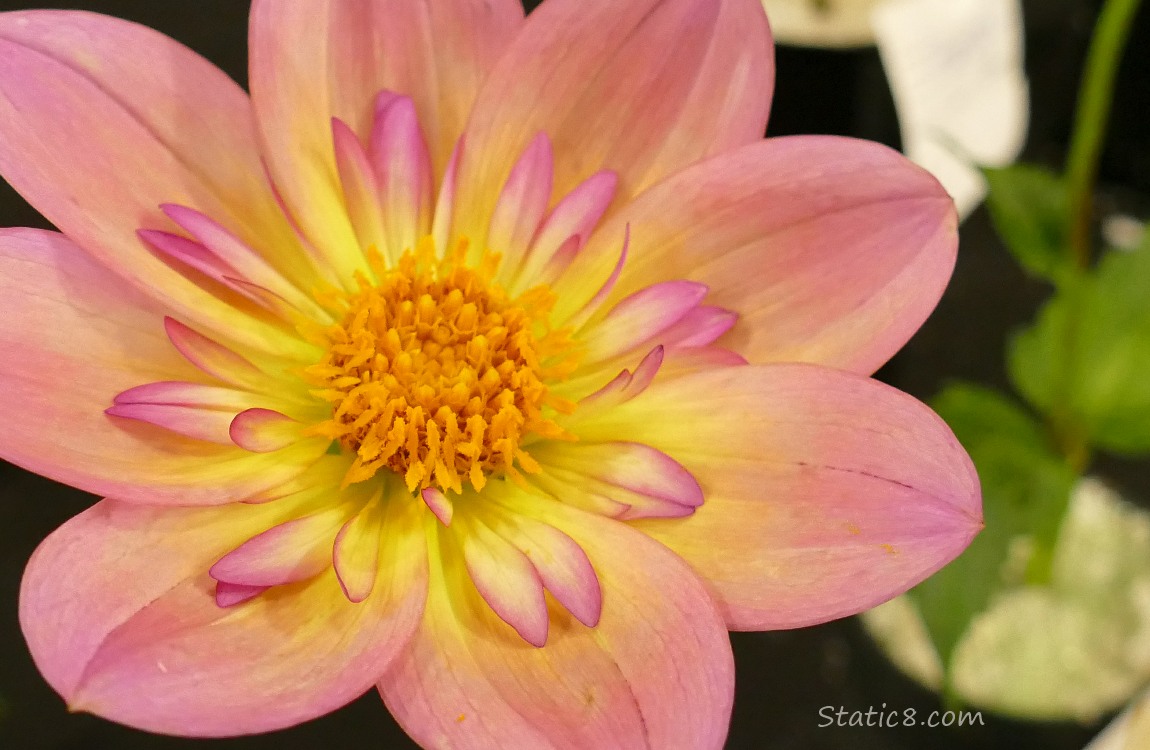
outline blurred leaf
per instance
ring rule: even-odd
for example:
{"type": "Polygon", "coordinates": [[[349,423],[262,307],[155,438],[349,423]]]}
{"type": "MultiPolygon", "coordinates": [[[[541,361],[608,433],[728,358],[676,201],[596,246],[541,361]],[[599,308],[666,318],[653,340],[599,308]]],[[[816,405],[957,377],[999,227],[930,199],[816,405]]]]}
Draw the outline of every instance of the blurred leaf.
{"type": "Polygon", "coordinates": [[[987,607],[992,597],[1006,584],[1001,574],[1014,539],[1028,536],[1037,550],[1052,548],[1076,476],[1054,450],[1041,425],[1015,401],[993,390],[969,384],[948,386],[933,402],[934,409],[946,420],[973,459],[981,480],[986,528],[960,557],[911,592],[921,609],[928,631],[948,669],[954,649],[972,619],[987,607]]]}
{"type": "Polygon", "coordinates": [[[1008,355],[1008,370],[1017,388],[1037,409],[1062,425],[1080,431],[1089,444],[1120,453],[1137,454],[1150,452],[1150,240],[1135,252],[1107,252],[1096,269],[1058,292],[1043,308],[1035,326],[1018,334],[1012,341],[1008,355]]]}
{"type": "Polygon", "coordinates": [[[998,169],[988,168],[983,170],[989,186],[987,202],[991,217],[998,233],[1014,257],[1029,273],[1051,281],[1061,282],[1068,276],[1065,228],[1066,224],[1067,194],[1060,176],[1045,168],[1033,165],[1017,164],[1010,167],[998,169]]]}

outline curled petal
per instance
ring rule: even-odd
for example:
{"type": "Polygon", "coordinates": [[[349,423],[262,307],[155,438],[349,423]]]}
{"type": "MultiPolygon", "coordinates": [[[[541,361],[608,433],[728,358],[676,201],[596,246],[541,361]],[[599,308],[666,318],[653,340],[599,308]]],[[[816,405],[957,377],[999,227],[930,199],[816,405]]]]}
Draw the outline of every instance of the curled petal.
{"type": "Polygon", "coordinates": [[[508,258],[514,267],[524,256],[546,213],[551,197],[553,169],[553,153],[550,140],[545,133],[541,133],[532,140],[512,170],[501,192],[493,213],[487,245],[508,258]]]}
{"type": "Polygon", "coordinates": [[[454,506],[451,500],[439,489],[432,487],[428,487],[421,490],[421,496],[428,507],[435,515],[440,522],[446,527],[450,526],[454,511],[454,506]]]}
{"type": "Polygon", "coordinates": [[[456,144],[447,165],[446,170],[436,200],[433,220],[432,231],[435,247],[440,248],[450,248],[452,224],[452,214],[457,184],[459,160],[464,144],[461,138],[456,144]]]}
{"type": "Polygon", "coordinates": [[[141,421],[188,438],[227,446],[232,443],[229,428],[235,413],[228,411],[174,404],[138,403],[116,403],[104,410],[107,415],[118,418],[141,421]]]}
{"type": "Polygon", "coordinates": [[[217,581],[215,585],[215,602],[220,608],[232,607],[252,599],[268,590],[270,586],[257,586],[217,581]]]}
{"type": "Polygon", "coordinates": [[[511,544],[478,521],[471,521],[458,536],[466,569],[476,589],[494,612],[526,641],[535,647],[543,647],[547,640],[549,619],[542,581],[530,559],[511,544]]]}
{"type": "Polygon", "coordinates": [[[631,442],[612,442],[595,444],[552,445],[548,451],[535,451],[541,463],[565,469],[595,480],[639,494],[694,508],[703,504],[704,494],[698,483],[688,470],[668,455],[647,445],[631,442]]]}
{"type": "Polygon", "coordinates": [[[553,526],[519,515],[502,513],[496,521],[495,530],[530,559],[546,589],[580,622],[588,627],[595,627],[602,613],[602,592],[597,576],[585,552],[573,539],[553,526]]]}
{"type": "MultiPolygon", "coordinates": [[[[614,378],[598,390],[580,399],[580,404],[595,409],[608,408],[612,405],[629,400],[646,390],[660,371],[665,358],[665,349],[661,344],[648,352],[635,368],[634,372],[624,369],[614,378]]],[[[573,381],[571,385],[575,392],[584,391],[583,382],[573,381]]],[[[594,373],[583,379],[597,378],[600,373],[594,373]]]]}
{"type": "Polygon", "coordinates": [[[265,383],[262,371],[248,360],[227,347],[172,318],[164,316],[165,331],[174,347],[190,362],[204,372],[230,384],[244,386],[265,383]]]}
{"type": "MultiPolygon", "coordinates": [[[[603,302],[609,298],[619,280],[627,261],[630,244],[630,227],[624,227],[623,240],[615,262],[609,273],[595,277],[597,279],[604,279],[600,285],[590,284],[590,288],[597,289],[585,304],[580,304],[586,298],[573,296],[574,304],[567,304],[568,301],[561,297],[557,300],[555,319],[566,321],[567,326],[577,329],[583,326],[599,309],[603,302]]],[[[564,278],[570,277],[569,272],[564,278]]]]}
{"type": "Polygon", "coordinates": [[[378,183],[380,203],[387,240],[386,255],[394,259],[400,257],[404,251],[414,250],[418,240],[430,231],[434,189],[431,159],[417,116],[414,103],[410,97],[399,96],[392,99],[378,114],[372,131],[369,153],[378,183]]]}
{"type": "Polygon", "coordinates": [[[252,394],[220,386],[210,386],[182,381],[161,381],[131,388],[115,396],[114,404],[127,404],[178,405],[226,410],[242,410],[252,400],[252,394]]]}
{"type": "Polygon", "coordinates": [[[233,272],[227,275],[238,276],[248,282],[267,288],[273,293],[283,298],[299,310],[314,313],[319,311],[311,300],[287,280],[254,250],[226,228],[204,214],[192,208],[176,204],[163,204],[160,208],[170,219],[191,235],[216,258],[233,272]]]}
{"type": "Polygon", "coordinates": [[[570,242],[574,241],[574,245],[568,252],[572,257],[585,242],[600,221],[614,197],[618,181],[617,175],[613,172],[605,170],[596,173],[582,182],[560,200],[547,216],[531,246],[528,256],[520,272],[526,286],[531,286],[544,269],[557,265],[565,268],[571,260],[560,257],[570,242]]]}
{"type": "Polygon", "coordinates": [[[321,573],[332,565],[332,545],[341,526],[347,519],[348,511],[346,507],[337,507],[282,523],[249,539],[213,564],[208,572],[215,580],[252,586],[276,586],[305,580],[321,573]]]}
{"type": "Polygon", "coordinates": [[[333,565],[344,593],[350,602],[361,602],[370,595],[378,575],[381,545],[385,542],[381,536],[384,525],[384,511],[377,496],[353,517],[345,523],[336,536],[332,552],[333,565]]]}
{"type": "Polygon", "coordinates": [[[678,322],[661,333],[659,338],[664,344],[678,348],[693,348],[706,346],[712,343],[732,328],[738,320],[738,314],[722,307],[701,305],[691,310],[678,322]]]}
{"type": "Polygon", "coordinates": [[[250,408],[234,416],[229,426],[229,435],[232,441],[241,448],[258,453],[268,453],[280,450],[289,446],[301,439],[303,426],[296,420],[277,411],[263,408],[250,408]]]}
{"type": "Polygon", "coordinates": [[[366,151],[351,127],[337,118],[333,118],[332,126],[335,157],[348,215],[362,250],[372,247],[384,253],[387,249],[386,235],[382,222],[378,181],[366,151]]]}
{"type": "Polygon", "coordinates": [[[657,337],[680,321],[696,308],[708,291],[706,286],[696,282],[680,280],[659,283],[636,292],[617,303],[601,321],[593,325],[582,337],[586,350],[585,358],[589,362],[597,362],[621,355],[657,337]]]}
{"type": "Polygon", "coordinates": [[[887,386],[860,376],[810,365],[750,366],[717,369],[658,382],[640,397],[600,414],[578,428],[583,440],[629,438],[655,447],[681,462],[700,483],[707,500],[691,517],[668,521],[638,521],[637,526],[681,555],[708,581],[732,629],[749,630],[801,627],[862,611],[907,590],[959,555],[982,526],[978,480],[971,462],[945,424],[923,404],[887,386]]]}

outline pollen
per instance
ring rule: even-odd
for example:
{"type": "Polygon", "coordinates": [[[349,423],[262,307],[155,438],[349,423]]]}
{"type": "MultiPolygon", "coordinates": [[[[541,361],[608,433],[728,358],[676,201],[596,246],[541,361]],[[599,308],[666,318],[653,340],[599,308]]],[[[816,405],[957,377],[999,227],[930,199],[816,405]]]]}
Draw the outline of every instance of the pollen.
{"type": "Polygon", "coordinates": [[[577,354],[566,331],[551,331],[548,318],[556,297],[546,285],[535,287],[512,299],[493,279],[500,257],[487,251],[474,266],[467,265],[468,245],[463,239],[450,254],[438,258],[432,238],[426,238],[389,268],[377,252],[369,253],[370,274],[360,272],[354,292],[326,291],[316,297],[338,323],[303,333],[326,350],[323,359],[303,372],[315,396],[331,404],[331,418],[310,428],[311,433],[327,437],[355,456],[343,485],[366,481],[385,469],[400,475],[410,491],[431,487],[462,493],[465,481],[479,491],[493,475],[519,479],[540,469],[523,444],[533,437],[567,438],[553,417],[574,408],[572,404],[549,394],[548,384],[564,377],[577,366],[577,354]]]}

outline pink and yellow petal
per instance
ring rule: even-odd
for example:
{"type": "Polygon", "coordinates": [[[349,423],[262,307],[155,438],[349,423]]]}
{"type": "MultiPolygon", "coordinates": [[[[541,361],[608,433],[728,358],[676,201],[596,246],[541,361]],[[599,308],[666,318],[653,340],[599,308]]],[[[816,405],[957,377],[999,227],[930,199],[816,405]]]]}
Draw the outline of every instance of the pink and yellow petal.
{"type": "Polygon", "coordinates": [[[923,404],[887,386],[860,376],[810,365],[737,366],[655,383],[645,394],[578,427],[583,439],[630,439],[654,446],[679,460],[701,484],[706,502],[688,519],[636,522],[636,527],[675,550],[707,580],[731,630],[758,630],[807,626],[864,610],[907,590],[958,555],[982,527],[980,493],[974,468],[946,425],[923,404]]]}
{"type": "Polygon", "coordinates": [[[387,239],[385,248],[379,248],[394,262],[406,251],[414,251],[419,240],[430,232],[434,197],[434,176],[431,159],[413,100],[406,96],[394,96],[384,107],[378,108],[370,139],[369,151],[378,183],[383,225],[387,239]]]}
{"type": "Polygon", "coordinates": [[[344,210],[336,173],[330,119],[337,116],[366,142],[373,116],[375,96],[384,89],[411,97],[429,145],[435,176],[441,177],[479,89],[493,64],[522,22],[522,6],[514,0],[454,0],[436,3],[379,0],[351,3],[344,0],[257,0],[253,5],[250,23],[250,84],[269,167],[291,211],[305,233],[345,280],[361,263],[353,230],[344,210]]]}
{"type": "Polygon", "coordinates": [[[222,72],[190,50],[148,28],[96,14],[54,11],[24,11],[0,15],[0,172],[34,207],[106,266],[188,318],[254,347],[293,351],[293,343],[280,329],[237,312],[231,305],[197,286],[147,249],[135,232],[142,228],[162,229],[171,226],[159,204],[174,203],[195,208],[222,222],[249,246],[276,249],[274,259],[285,273],[301,279],[311,275],[311,269],[264,176],[250,105],[244,92],[222,72]]]}
{"type": "Polygon", "coordinates": [[[499,191],[520,154],[541,131],[555,144],[555,190],[561,196],[600,168],[618,172],[621,196],[629,198],[656,180],[691,163],[763,136],[773,71],[769,31],[761,7],[752,0],[640,0],[624,3],[608,0],[550,0],[530,15],[523,29],[496,66],[477,101],[466,135],[468,149],[463,162],[458,216],[460,232],[479,237],[491,218],[499,191]]]}
{"type": "MultiPolygon", "coordinates": [[[[446,560],[433,560],[431,590],[424,619],[411,644],[378,684],[389,709],[417,742],[428,747],[482,748],[497,747],[566,748],[593,747],[632,748],[720,748],[726,735],[733,692],[733,661],[723,624],[703,586],[686,565],[662,546],[619,524],[558,507],[543,517],[584,549],[602,584],[602,614],[595,629],[586,627],[561,608],[552,607],[547,646],[533,648],[494,614],[473,590],[446,588],[453,579],[445,575],[446,560]]],[[[522,496],[523,508],[539,508],[544,498],[522,496]]]]}
{"type": "Polygon", "coordinates": [[[215,582],[205,573],[215,557],[276,520],[277,504],[237,505],[216,509],[156,509],[104,501],[64,525],[41,545],[28,565],[21,594],[20,621],[37,666],[74,709],[89,711],[148,731],[196,736],[223,736],[267,731],[313,718],[349,702],[375,682],[419,622],[426,591],[426,545],[417,522],[404,523],[389,530],[395,539],[373,595],[359,605],[346,601],[332,570],[296,584],[263,592],[246,601],[236,595],[221,608],[215,598],[215,582]]]}
{"type": "Polygon", "coordinates": [[[936,180],[895,152],[880,145],[843,138],[804,136],[770,139],[696,165],[651,188],[602,227],[555,288],[560,297],[556,316],[574,315],[608,275],[617,258],[616,237],[629,228],[632,242],[626,269],[606,304],[660,281],[687,278],[704,283],[711,289],[706,301],[739,314],[737,325],[719,341],[754,362],[809,361],[870,374],[899,349],[934,309],[953,268],[958,238],[953,204],[936,180]]]}
{"type": "Polygon", "coordinates": [[[159,381],[196,381],[202,374],[181,357],[165,336],[162,308],[93,261],[63,235],[37,230],[0,230],[0,371],[6,386],[0,390],[0,406],[6,414],[22,416],[0,422],[0,456],[21,466],[88,491],[134,501],[191,504],[228,502],[285,481],[323,454],[324,445],[304,446],[281,455],[258,457],[240,449],[191,440],[151,425],[107,416],[104,412],[119,395],[143,384],[159,381]]]}

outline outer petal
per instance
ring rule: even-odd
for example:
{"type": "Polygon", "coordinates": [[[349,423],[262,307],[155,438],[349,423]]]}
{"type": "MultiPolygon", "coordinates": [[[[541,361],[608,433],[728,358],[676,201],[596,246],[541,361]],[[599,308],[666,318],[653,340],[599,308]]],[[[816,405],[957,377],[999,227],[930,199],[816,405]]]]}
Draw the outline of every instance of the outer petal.
{"type": "Polygon", "coordinates": [[[275,259],[289,275],[306,278],[310,268],[266,181],[255,137],[254,121],[246,94],[222,72],[185,47],[146,27],[88,12],[26,11],[0,14],[0,172],[34,206],[66,234],[138,288],[161,299],[184,315],[257,347],[291,351],[291,339],[272,326],[249,319],[183,277],[146,249],[135,230],[171,226],[159,204],[176,203],[198,209],[219,221],[250,247],[275,249],[275,259]]]}
{"type": "Polygon", "coordinates": [[[557,314],[573,313],[592,295],[617,258],[616,238],[629,226],[632,242],[626,268],[611,296],[614,300],[656,281],[689,277],[711,288],[707,301],[739,314],[738,324],[721,342],[754,362],[808,361],[869,373],[885,362],[918,329],[937,303],[953,269],[958,238],[953,203],[933,177],[890,149],[877,144],[836,137],[805,136],[771,139],[697,165],[655,186],[622,210],[597,233],[556,288],[561,300],[557,314]]]}
{"type": "MultiPolygon", "coordinates": [[[[572,537],[588,554],[602,585],[602,614],[595,630],[585,627],[559,606],[551,608],[551,629],[545,648],[530,647],[466,586],[449,590],[457,561],[435,563],[427,612],[418,634],[378,685],[389,708],[412,737],[424,747],[480,748],[689,748],[693,750],[721,747],[726,734],[733,691],[733,666],[728,641],[714,605],[694,574],[674,554],[620,524],[558,507],[544,519],[572,537]]],[[[547,501],[531,496],[524,506],[537,508],[547,501]]]]}
{"type": "Polygon", "coordinates": [[[417,522],[393,526],[386,559],[392,560],[368,600],[356,605],[345,600],[332,570],[309,581],[267,591],[246,602],[222,609],[214,600],[214,583],[206,574],[215,557],[275,520],[278,504],[236,505],[215,509],[155,509],[103,501],[66,524],[43,543],[32,558],[24,578],[20,604],[21,624],[38,668],[73,707],[150,731],[203,737],[261,732],[308,720],[352,700],[372,684],[418,623],[426,591],[426,544],[417,522]]]}
{"type": "Polygon", "coordinates": [[[385,89],[412,97],[430,147],[436,175],[441,177],[481,83],[522,20],[522,6],[513,0],[258,0],[253,3],[250,31],[250,85],[266,147],[265,154],[274,177],[297,220],[314,243],[344,271],[360,262],[347,251],[358,246],[341,200],[332,141],[331,117],[339,117],[366,142],[375,95],[385,89]]]}
{"type": "Polygon", "coordinates": [[[959,555],[982,526],[977,476],[970,461],[944,423],[920,402],[874,380],[811,365],[737,366],[656,383],[640,396],[577,429],[581,437],[595,439],[617,436],[655,446],[682,462],[698,480],[707,499],[691,518],[636,522],[636,526],[675,550],[709,582],[731,629],[756,630],[807,626],[867,609],[908,589],[959,555]]]}
{"type": "Polygon", "coordinates": [[[649,184],[697,160],[763,137],[773,81],[771,38],[761,4],[755,0],[550,0],[529,16],[526,26],[496,67],[478,100],[467,131],[461,183],[461,230],[470,236],[483,236],[500,189],[519,156],[538,133],[546,132],[555,146],[555,195],[563,195],[600,168],[615,170],[620,177],[620,196],[630,197],[649,184]]]}
{"type": "MultiPolygon", "coordinates": [[[[101,266],[60,234],[30,229],[0,230],[0,380],[0,411],[9,416],[0,421],[0,457],[36,472],[91,492],[116,495],[125,500],[192,504],[227,502],[287,480],[294,468],[284,454],[257,456],[240,449],[194,441],[152,426],[108,417],[104,412],[123,391],[154,381],[200,380],[200,372],[182,359],[165,335],[161,309],[101,266]]],[[[295,461],[311,461],[325,450],[320,440],[311,457],[295,456],[295,461]]]]}

